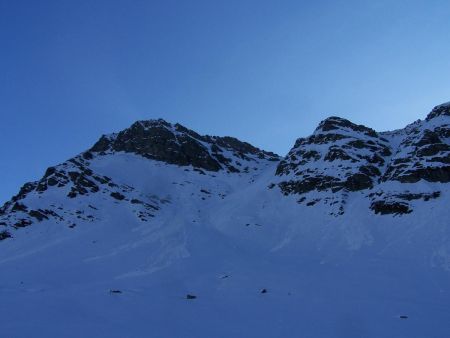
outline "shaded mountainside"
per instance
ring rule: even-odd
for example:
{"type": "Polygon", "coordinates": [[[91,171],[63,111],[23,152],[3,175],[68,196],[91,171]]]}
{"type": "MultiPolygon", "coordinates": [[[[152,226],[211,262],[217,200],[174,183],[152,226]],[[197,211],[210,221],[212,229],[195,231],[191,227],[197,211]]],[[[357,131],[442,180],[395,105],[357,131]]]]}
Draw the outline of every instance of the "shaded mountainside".
{"type": "Polygon", "coordinates": [[[331,117],[321,122],[311,136],[299,139],[284,158],[231,137],[203,136],[183,126],[160,120],[139,121],[121,132],[103,136],[88,150],[61,164],[48,168],[40,180],[25,184],[15,196],[0,209],[1,336],[9,337],[176,337],[450,337],[450,232],[448,207],[450,200],[450,103],[434,107],[427,117],[397,131],[379,132],[339,117],[331,117]]]}
{"type": "Polygon", "coordinates": [[[195,168],[213,171],[226,170],[230,172],[237,172],[255,170],[252,161],[267,160],[276,161],[280,158],[274,153],[261,150],[247,143],[231,137],[202,136],[191,130],[179,124],[173,125],[163,120],[140,121],[135,123],[129,128],[117,134],[104,136],[92,147],[91,151],[102,154],[121,151],[138,154],[147,158],[183,166],[191,165],[195,168]]]}
{"type": "Polygon", "coordinates": [[[76,225],[76,220],[95,221],[97,208],[89,203],[88,208],[68,210],[64,203],[64,199],[73,199],[77,197],[90,197],[102,194],[113,202],[121,201],[130,203],[130,207],[138,214],[140,219],[147,220],[158,208],[158,201],[147,196],[139,186],[135,187],[117,183],[113,178],[99,174],[91,168],[92,161],[99,161],[116,153],[130,153],[154,160],[183,167],[185,171],[193,170],[205,176],[205,171],[248,174],[260,170],[262,165],[279,161],[279,156],[271,152],[267,152],[232,137],[202,136],[179,124],[171,124],[163,120],[138,121],[130,127],[116,134],[102,136],[91,149],[57,166],[48,168],[43,178],[38,181],[25,184],[18,193],[0,209],[0,225],[21,228],[33,223],[51,219],[65,223],[72,227],[76,225]],[[32,196],[38,197],[38,202],[32,202],[33,207],[29,207],[25,201],[32,196]],[[55,199],[53,192],[59,193],[55,199]]]}
{"type": "Polygon", "coordinates": [[[298,202],[312,205],[320,201],[330,204],[339,204],[338,210],[331,211],[342,215],[349,192],[368,191],[367,196],[372,199],[371,209],[377,213],[388,214],[398,214],[412,212],[407,201],[416,200],[428,201],[440,197],[440,190],[447,185],[421,186],[399,185],[395,183],[416,183],[422,181],[432,183],[450,183],[450,106],[442,105],[434,108],[425,121],[419,121],[402,130],[391,132],[378,133],[371,129],[337,117],[331,117],[322,122],[311,137],[298,139],[286,158],[281,161],[275,174],[279,177],[277,184],[285,195],[292,194],[302,195],[298,202]],[[411,194],[410,189],[420,191],[411,194]],[[337,201],[336,194],[341,195],[337,201]],[[321,195],[316,192],[326,192],[321,195]]]}
{"type": "Polygon", "coordinates": [[[114,202],[121,201],[130,203],[133,210],[144,220],[154,216],[160,202],[151,194],[151,198],[138,186],[125,185],[115,181],[114,177],[105,176],[93,170],[91,161],[97,162],[115,154],[127,153],[197,172],[201,174],[217,172],[244,175],[259,172],[271,162],[279,162],[269,187],[278,186],[284,195],[297,195],[299,203],[312,207],[319,202],[329,206],[328,212],[333,215],[342,215],[345,211],[345,204],[352,193],[362,191],[367,199],[371,200],[370,210],[382,214],[401,214],[413,212],[410,201],[430,201],[441,196],[441,185],[416,187],[409,185],[422,181],[433,183],[448,183],[450,179],[450,105],[444,104],[435,107],[424,121],[418,121],[401,130],[380,133],[362,125],[357,125],[343,118],[331,117],[321,122],[312,135],[306,138],[299,138],[284,159],[271,152],[265,151],[231,137],[203,136],[179,124],[171,124],[161,119],[157,120],[139,121],[119,133],[102,136],[91,149],[60,165],[48,168],[42,180],[25,184],[18,193],[0,209],[0,225],[5,226],[4,238],[9,238],[9,228],[20,228],[45,220],[51,219],[73,226],[80,220],[96,221],[95,205],[89,205],[90,210],[67,210],[63,199],[74,199],[79,196],[102,195],[114,202]],[[35,197],[30,206],[25,203],[29,196],[38,196],[38,202],[35,197]]]}

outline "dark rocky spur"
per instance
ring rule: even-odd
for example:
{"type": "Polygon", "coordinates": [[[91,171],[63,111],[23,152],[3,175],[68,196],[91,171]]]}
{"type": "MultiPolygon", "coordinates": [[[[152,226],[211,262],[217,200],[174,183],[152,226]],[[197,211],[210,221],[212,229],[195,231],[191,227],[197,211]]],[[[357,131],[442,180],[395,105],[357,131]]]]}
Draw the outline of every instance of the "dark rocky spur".
{"type": "Polygon", "coordinates": [[[134,123],[131,127],[111,136],[103,136],[89,151],[102,154],[109,152],[126,152],[138,154],[144,157],[181,166],[190,166],[209,171],[226,170],[230,172],[243,172],[247,166],[240,162],[257,162],[261,160],[278,161],[279,156],[271,152],[261,150],[247,143],[231,137],[203,136],[179,124],[171,124],[163,120],[140,121],[134,123]]]}

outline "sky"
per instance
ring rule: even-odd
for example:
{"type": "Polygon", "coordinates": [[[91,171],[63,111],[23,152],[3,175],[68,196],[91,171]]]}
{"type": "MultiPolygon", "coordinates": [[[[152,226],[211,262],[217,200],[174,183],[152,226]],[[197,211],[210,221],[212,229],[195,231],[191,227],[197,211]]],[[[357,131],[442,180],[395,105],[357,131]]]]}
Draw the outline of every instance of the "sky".
{"type": "Polygon", "coordinates": [[[103,134],[122,130],[137,120],[160,118],[180,123],[202,134],[234,136],[261,148],[285,155],[298,137],[308,136],[322,119],[336,114],[380,131],[396,129],[425,116],[437,104],[450,101],[450,3],[446,1],[375,1],[229,0],[225,1],[169,0],[158,1],[120,0],[36,1],[0,0],[0,203],[9,199],[25,182],[40,179],[47,167],[60,163],[89,148],[103,134]]]}

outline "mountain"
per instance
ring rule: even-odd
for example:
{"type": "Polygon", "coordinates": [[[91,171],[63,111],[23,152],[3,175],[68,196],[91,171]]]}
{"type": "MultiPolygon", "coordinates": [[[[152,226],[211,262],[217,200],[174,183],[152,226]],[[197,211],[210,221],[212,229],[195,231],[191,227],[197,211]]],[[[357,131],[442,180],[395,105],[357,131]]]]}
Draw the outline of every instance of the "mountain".
{"type": "Polygon", "coordinates": [[[312,205],[322,200],[328,205],[339,204],[337,213],[342,214],[350,193],[360,191],[371,191],[368,195],[372,202],[370,207],[375,213],[388,214],[402,214],[414,211],[409,202],[413,200],[428,201],[439,197],[442,189],[447,186],[426,184],[410,185],[418,182],[439,183],[450,183],[450,131],[449,127],[450,105],[441,105],[434,108],[424,121],[418,121],[399,131],[379,133],[362,125],[356,125],[349,121],[338,117],[331,117],[321,122],[311,137],[298,139],[286,158],[281,161],[275,174],[281,178],[277,183],[284,195],[295,194],[304,196],[298,201],[312,205]],[[322,194],[313,194],[311,198],[309,192],[325,192],[322,194]],[[329,190],[334,194],[330,199],[329,190]],[[340,195],[339,202],[335,197],[340,195]]]}
{"type": "Polygon", "coordinates": [[[213,177],[213,173],[225,173],[254,174],[271,163],[279,161],[279,156],[273,153],[264,151],[231,137],[220,137],[202,136],[178,124],[173,125],[161,119],[135,122],[131,127],[117,134],[105,135],[89,150],[55,167],[48,168],[43,178],[39,181],[25,184],[15,196],[0,209],[0,225],[10,225],[14,228],[21,228],[47,219],[73,227],[80,221],[93,221],[100,220],[97,210],[106,211],[105,206],[98,206],[99,200],[110,202],[112,209],[119,200],[145,221],[155,213],[166,200],[160,195],[165,188],[142,186],[139,180],[145,180],[148,174],[155,176],[155,181],[150,180],[147,184],[154,185],[165,181],[169,184],[177,183],[167,181],[203,175],[213,177]],[[136,169],[138,181],[128,184],[127,173],[136,169]],[[186,172],[195,171],[196,175],[177,173],[181,170],[186,172]],[[167,173],[176,168],[172,178],[167,173]]]}
{"type": "Polygon", "coordinates": [[[378,337],[445,337],[450,335],[450,234],[448,205],[450,201],[450,103],[434,107],[427,117],[396,131],[380,132],[338,117],[331,117],[321,122],[311,136],[298,139],[287,155],[282,157],[231,137],[203,136],[181,125],[159,120],[139,121],[119,133],[102,136],[90,149],[61,164],[48,168],[40,181],[27,183],[0,210],[1,328],[6,337],[378,337]]]}

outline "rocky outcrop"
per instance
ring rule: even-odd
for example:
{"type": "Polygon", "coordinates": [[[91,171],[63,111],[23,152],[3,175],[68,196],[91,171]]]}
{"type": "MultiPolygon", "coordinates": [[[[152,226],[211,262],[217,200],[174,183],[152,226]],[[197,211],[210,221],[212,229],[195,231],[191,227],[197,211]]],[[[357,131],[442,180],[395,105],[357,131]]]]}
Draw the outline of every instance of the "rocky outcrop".
{"type": "MultiPolygon", "coordinates": [[[[201,135],[179,124],[172,124],[162,120],[139,121],[119,133],[102,136],[91,149],[59,165],[48,168],[40,181],[26,183],[14,197],[0,208],[0,225],[18,229],[49,220],[75,227],[73,220],[91,222],[101,217],[101,212],[91,200],[94,195],[115,205],[121,204],[132,210],[139,219],[145,222],[154,216],[165,202],[164,198],[151,197],[140,191],[140,187],[124,185],[110,177],[98,173],[92,163],[120,153],[128,153],[163,164],[180,166],[182,171],[192,171],[214,179],[218,171],[234,178],[245,177],[251,183],[256,174],[274,162],[278,163],[274,177],[266,183],[271,188],[278,187],[283,195],[296,195],[298,203],[310,208],[322,203],[328,206],[329,213],[337,216],[344,214],[348,198],[357,193],[363,195],[368,199],[371,212],[382,215],[401,215],[413,212],[416,204],[420,202],[432,203],[441,196],[442,184],[450,184],[450,104],[435,106],[424,121],[419,120],[401,130],[378,133],[372,129],[335,116],[323,120],[311,136],[298,139],[285,158],[281,159],[276,154],[262,150],[235,138],[201,135]]],[[[203,189],[201,198],[204,200],[212,194],[203,189]]],[[[219,195],[223,198],[226,194],[222,191],[219,195]]]]}
{"type": "MultiPolygon", "coordinates": [[[[91,169],[89,159],[93,159],[92,153],[84,153],[56,166],[48,168],[42,178],[38,181],[25,184],[20,190],[18,194],[0,208],[0,225],[21,228],[47,220],[52,220],[58,223],[66,224],[70,227],[75,227],[71,219],[91,222],[97,219],[94,210],[98,209],[89,204],[90,213],[76,209],[68,208],[63,201],[56,201],[49,197],[56,193],[71,200],[81,197],[87,197],[99,194],[108,196],[114,200],[119,200],[125,203],[136,204],[132,202],[139,194],[135,188],[114,183],[111,178],[97,174],[91,169]],[[27,205],[31,201],[34,206],[27,205]]],[[[149,200],[134,207],[142,220],[152,217],[159,208],[157,200],[149,200]]]]}
{"type": "Polygon", "coordinates": [[[89,163],[85,160],[83,156],[78,156],[56,167],[51,167],[47,169],[43,177],[37,184],[35,190],[40,193],[44,192],[50,187],[62,188],[70,185],[70,190],[67,195],[68,197],[73,198],[79,195],[85,195],[91,193],[97,193],[100,189],[99,185],[107,185],[110,187],[116,187],[116,184],[112,183],[111,178],[96,174],[88,167],[89,163]]]}
{"type": "Polygon", "coordinates": [[[4,230],[2,231],[0,231],[0,241],[3,240],[8,239],[6,238],[10,238],[12,237],[10,233],[8,231],[4,230]]]}
{"type": "Polygon", "coordinates": [[[375,214],[379,214],[383,215],[390,214],[397,214],[395,215],[411,213],[413,210],[413,206],[409,202],[417,200],[425,201],[426,202],[436,198],[440,197],[441,193],[440,191],[435,191],[431,193],[414,193],[407,191],[400,193],[394,193],[390,192],[378,191],[379,192],[368,194],[372,201],[370,208],[375,214]]]}
{"type": "Polygon", "coordinates": [[[387,158],[391,155],[391,149],[389,143],[383,139],[373,130],[364,126],[354,124],[347,120],[336,117],[330,117],[320,123],[313,135],[307,138],[298,139],[290,152],[279,164],[275,174],[281,178],[278,184],[284,194],[303,194],[314,190],[336,192],[341,190],[350,191],[358,191],[372,188],[377,182],[381,174],[387,158]]]}
{"type": "Polygon", "coordinates": [[[35,223],[50,220],[73,227],[76,225],[69,219],[91,222],[98,219],[100,212],[92,203],[87,209],[82,207],[75,209],[66,207],[74,201],[76,205],[91,203],[89,197],[100,196],[102,200],[108,199],[115,203],[129,203],[129,207],[141,221],[146,221],[153,217],[165,201],[140,192],[139,187],[132,187],[115,182],[110,177],[99,174],[91,167],[91,162],[107,155],[112,156],[118,152],[132,153],[149,159],[182,166],[190,166],[200,174],[204,174],[203,170],[211,172],[224,171],[231,173],[254,173],[274,161],[279,161],[278,155],[261,150],[247,143],[231,137],[202,136],[179,124],[171,124],[161,119],[135,122],[131,127],[116,134],[101,137],[91,149],[61,164],[47,169],[43,177],[38,181],[25,184],[20,190],[18,194],[0,208],[0,226],[9,226],[15,228],[23,228],[35,223]],[[53,200],[54,193],[59,196],[57,201],[53,200]],[[61,201],[61,197],[69,199],[61,201]]]}
{"type": "Polygon", "coordinates": [[[159,120],[139,121],[135,123],[129,128],[122,131],[117,134],[102,137],[89,151],[96,153],[126,152],[138,154],[144,157],[181,166],[190,166],[209,171],[227,170],[229,172],[236,172],[247,171],[262,160],[271,161],[279,161],[279,155],[261,150],[247,143],[231,137],[203,136],[179,124],[171,124],[159,118],[159,120]]]}
{"type": "Polygon", "coordinates": [[[311,137],[298,139],[289,153],[278,165],[275,182],[284,195],[301,195],[298,201],[310,207],[320,201],[324,202],[331,199],[327,198],[326,194],[341,194],[341,206],[337,214],[341,214],[348,193],[366,190],[371,202],[370,210],[378,214],[405,214],[414,211],[410,201],[420,199],[425,202],[439,197],[439,190],[432,193],[421,191],[410,193],[407,187],[403,188],[395,183],[412,184],[422,180],[432,183],[440,184],[450,182],[450,104],[444,104],[434,108],[424,121],[419,120],[402,130],[378,133],[369,128],[338,117],[331,117],[321,122],[311,137]],[[309,199],[308,194],[314,192],[325,194],[319,198],[313,195],[309,199]]]}
{"type": "Polygon", "coordinates": [[[446,183],[450,181],[450,107],[446,105],[442,105],[434,108],[425,121],[421,121],[406,129],[402,140],[395,154],[392,158],[382,178],[383,181],[398,181],[404,183],[415,183],[421,180],[432,182],[446,183]]]}
{"type": "Polygon", "coordinates": [[[450,115],[450,102],[435,106],[433,109],[428,115],[426,118],[426,121],[429,121],[437,117],[441,116],[445,116],[449,117],[450,115]]]}
{"type": "Polygon", "coordinates": [[[388,214],[395,214],[393,215],[406,214],[411,213],[412,211],[407,203],[396,201],[376,201],[372,203],[370,208],[377,214],[385,215],[388,214]]]}

